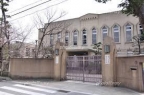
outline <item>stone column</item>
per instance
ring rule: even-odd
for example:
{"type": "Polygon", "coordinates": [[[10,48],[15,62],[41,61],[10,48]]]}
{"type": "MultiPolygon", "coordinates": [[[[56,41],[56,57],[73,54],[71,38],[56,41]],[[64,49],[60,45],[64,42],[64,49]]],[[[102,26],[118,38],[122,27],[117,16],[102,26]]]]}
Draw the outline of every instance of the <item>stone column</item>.
{"type": "Polygon", "coordinates": [[[58,50],[58,54],[55,54],[54,61],[54,79],[57,80],[61,80],[65,79],[66,75],[66,61],[67,53],[64,47],[62,47],[64,46],[60,44],[62,43],[57,43],[55,47],[55,50],[58,50]]]}
{"type": "Polygon", "coordinates": [[[115,56],[116,52],[115,54],[116,50],[116,46],[115,43],[113,39],[107,36],[104,40],[103,44],[102,59],[102,81],[105,82],[109,83],[109,84],[106,85],[109,86],[113,86],[111,83],[111,82],[115,82],[116,80],[116,72],[115,68],[116,70],[115,62],[116,56],[115,58],[116,54],[115,56]],[[110,51],[108,52],[105,51],[105,47],[107,44],[110,48],[110,51]]]}

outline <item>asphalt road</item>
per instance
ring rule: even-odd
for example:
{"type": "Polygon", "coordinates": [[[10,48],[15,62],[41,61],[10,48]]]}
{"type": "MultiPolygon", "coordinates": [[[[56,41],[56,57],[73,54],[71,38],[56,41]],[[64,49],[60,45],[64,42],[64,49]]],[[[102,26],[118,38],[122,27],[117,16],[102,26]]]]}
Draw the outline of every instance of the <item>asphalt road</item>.
{"type": "Polygon", "coordinates": [[[91,95],[89,94],[82,93],[76,92],[74,92],[63,90],[54,89],[50,88],[37,86],[35,85],[36,86],[32,85],[23,83],[18,83],[11,81],[2,81],[4,82],[0,82],[0,95],[91,95]]]}

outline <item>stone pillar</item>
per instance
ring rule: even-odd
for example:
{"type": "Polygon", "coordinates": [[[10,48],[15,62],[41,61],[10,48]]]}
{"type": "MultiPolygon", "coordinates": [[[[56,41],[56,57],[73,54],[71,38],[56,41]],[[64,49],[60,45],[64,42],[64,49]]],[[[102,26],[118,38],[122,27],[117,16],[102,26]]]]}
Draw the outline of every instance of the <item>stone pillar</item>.
{"type": "Polygon", "coordinates": [[[111,83],[111,82],[115,82],[116,80],[116,72],[115,68],[116,70],[115,62],[116,56],[115,58],[116,54],[116,47],[115,43],[113,39],[107,36],[104,40],[103,45],[102,49],[103,47],[102,55],[102,81],[105,82],[109,83],[111,84],[107,84],[107,86],[113,86],[111,83]],[[106,45],[110,47],[110,51],[109,52],[105,52],[105,47],[106,45]]]}
{"type": "Polygon", "coordinates": [[[66,61],[67,53],[64,47],[63,48],[63,43],[62,46],[60,42],[56,44],[55,49],[56,50],[58,50],[58,54],[55,54],[54,61],[54,79],[57,80],[61,80],[65,79],[66,75],[66,61]]]}

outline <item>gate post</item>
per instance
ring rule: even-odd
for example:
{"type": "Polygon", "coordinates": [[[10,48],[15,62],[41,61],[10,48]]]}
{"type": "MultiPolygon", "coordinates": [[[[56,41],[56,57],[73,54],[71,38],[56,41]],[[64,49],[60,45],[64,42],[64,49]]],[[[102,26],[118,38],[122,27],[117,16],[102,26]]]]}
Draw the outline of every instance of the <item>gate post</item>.
{"type": "Polygon", "coordinates": [[[115,60],[116,56],[115,58],[116,54],[115,56],[116,52],[116,47],[115,43],[113,39],[107,36],[104,40],[103,45],[102,49],[103,47],[102,55],[102,82],[103,82],[107,84],[107,86],[113,86],[114,84],[112,83],[116,81],[116,69],[115,71],[116,67],[115,64],[115,60]]]}
{"type": "Polygon", "coordinates": [[[64,47],[63,48],[63,43],[59,42],[57,42],[55,46],[55,50],[54,65],[54,79],[57,80],[62,80],[66,78],[66,63],[67,53],[64,47]]]}

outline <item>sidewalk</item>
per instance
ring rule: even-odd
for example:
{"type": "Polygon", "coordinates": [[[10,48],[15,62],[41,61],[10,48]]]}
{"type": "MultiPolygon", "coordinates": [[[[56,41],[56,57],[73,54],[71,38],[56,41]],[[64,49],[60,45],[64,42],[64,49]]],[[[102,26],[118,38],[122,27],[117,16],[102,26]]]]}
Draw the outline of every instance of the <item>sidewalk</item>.
{"type": "Polygon", "coordinates": [[[9,81],[12,80],[8,77],[6,77],[0,76],[0,82],[6,80],[4,81],[9,81]]]}
{"type": "Polygon", "coordinates": [[[119,87],[113,87],[97,86],[96,84],[92,83],[74,82],[76,81],[60,81],[62,82],[52,81],[48,82],[44,81],[40,82],[42,81],[16,81],[19,82],[24,83],[32,85],[41,86],[54,89],[61,90],[76,92],[87,93],[85,94],[96,95],[144,95],[144,94],[125,88],[119,87]]]}

